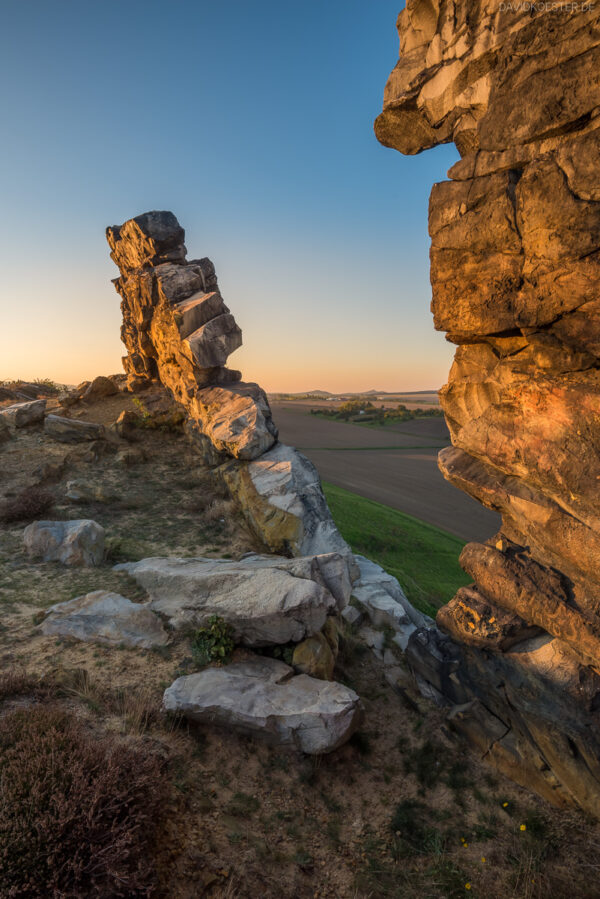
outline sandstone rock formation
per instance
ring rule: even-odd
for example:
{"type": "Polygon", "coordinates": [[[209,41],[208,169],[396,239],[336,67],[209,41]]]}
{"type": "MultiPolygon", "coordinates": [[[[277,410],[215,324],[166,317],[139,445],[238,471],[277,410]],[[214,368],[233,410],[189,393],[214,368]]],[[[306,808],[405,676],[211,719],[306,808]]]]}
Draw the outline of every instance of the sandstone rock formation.
{"type": "MultiPolygon", "coordinates": [[[[149,212],[106,230],[112,258],[122,273],[114,282],[122,300],[122,338],[129,352],[123,360],[131,390],[157,377],[189,413],[185,428],[191,443],[206,464],[214,468],[241,509],[252,530],[267,549],[295,557],[335,552],[343,553],[351,570],[355,570],[350,550],[339,533],[330,515],[315,467],[295,449],[277,443],[277,432],[265,392],[256,384],[241,382],[241,373],[225,368],[226,359],[241,343],[241,332],[220,295],[215,269],[208,258],[186,261],[183,230],[171,212],[149,212]]],[[[57,432],[56,422],[46,426],[57,432]]]]}
{"type": "Polygon", "coordinates": [[[409,0],[398,20],[400,60],[389,79],[375,132],[382,143],[408,155],[453,140],[462,157],[449,172],[450,180],[434,186],[429,207],[434,325],[458,346],[449,379],[440,396],[454,445],[440,454],[440,467],[448,480],[503,516],[501,531],[488,545],[470,544],[461,559],[474,582],[440,612],[437,622],[453,639],[429,629],[412,636],[408,654],[421,679],[455,707],[453,720],[500,769],[554,801],[576,803],[600,815],[600,391],[600,178],[600,9],[592,4],[522,4],[445,0],[409,0]]]}
{"type": "Polygon", "coordinates": [[[150,608],[168,618],[170,625],[176,628],[205,625],[212,615],[218,615],[232,626],[236,642],[249,646],[277,645],[300,641],[320,631],[328,617],[345,606],[351,593],[346,563],[340,555],[331,555],[292,559],[258,556],[236,561],[206,559],[150,558],[137,562],[119,564],[114,570],[129,573],[150,595],[150,608]]]}
{"type": "Polygon", "coordinates": [[[220,668],[208,668],[201,672],[178,678],[164,693],[164,706],[167,711],[177,712],[195,721],[227,727],[311,754],[329,753],[344,743],[359,725],[362,711],[359,697],[351,689],[340,684],[317,679],[303,674],[295,676],[292,668],[276,659],[256,657],[220,668]]]}
{"type": "Polygon", "coordinates": [[[220,294],[213,264],[207,258],[187,261],[183,230],[171,212],[149,212],[106,230],[112,258],[122,274],[113,282],[122,299],[123,322],[121,335],[129,353],[122,361],[134,388],[140,379],[159,378],[185,408],[217,450],[240,459],[253,459],[271,447],[277,438],[265,393],[255,384],[241,384],[241,373],[224,367],[228,357],[242,342],[241,332],[220,294]]]}
{"type": "Polygon", "coordinates": [[[24,531],[24,543],[29,556],[40,558],[44,561],[58,561],[69,566],[85,565],[90,566],[97,566],[103,561],[105,544],[105,530],[97,522],[87,519],[66,521],[37,521],[27,526],[24,531]]]}

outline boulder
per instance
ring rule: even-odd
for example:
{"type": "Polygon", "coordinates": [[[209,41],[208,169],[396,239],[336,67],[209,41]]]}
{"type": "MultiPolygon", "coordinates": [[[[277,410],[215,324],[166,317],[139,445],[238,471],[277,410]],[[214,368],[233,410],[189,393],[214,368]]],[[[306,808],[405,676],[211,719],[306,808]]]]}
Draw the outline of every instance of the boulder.
{"type": "Polygon", "coordinates": [[[117,394],[119,390],[118,386],[109,378],[104,376],[98,376],[89,384],[82,395],[82,398],[87,401],[92,401],[117,394]]]}
{"type": "Polygon", "coordinates": [[[24,541],[27,552],[32,557],[41,557],[43,561],[58,561],[69,566],[85,565],[92,566],[98,565],[103,561],[104,553],[105,529],[94,521],[85,520],[55,521],[36,521],[24,529],[24,541]]]}
{"type": "Polygon", "coordinates": [[[136,439],[138,428],[140,424],[140,416],[131,410],[123,410],[112,427],[113,427],[118,436],[129,441],[136,439]]]}
{"type": "Polygon", "coordinates": [[[96,502],[105,503],[110,501],[112,497],[102,486],[90,484],[82,479],[75,479],[67,482],[65,495],[67,499],[79,503],[89,503],[96,502]]]}
{"type": "Polygon", "coordinates": [[[274,445],[277,437],[277,431],[272,421],[270,407],[264,391],[256,384],[239,382],[231,385],[207,387],[197,391],[191,402],[191,413],[201,432],[209,438],[217,452],[223,452],[240,460],[252,460],[261,456],[274,445]]]}
{"type": "Polygon", "coordinates": [[[232,496],[237,500],[248,523],[256,535],[271,551],[301,556],[335,552],[347,557],[353,573],[355,568],[350,549],[339,533],[329,511],[316,468],[308,459],[295,449],[279,443],[258,459],[245,465],[227,463],[218,470],[232,496]]]}
{"type": "Polygon", "coordinates": [[[362,710],[359,697],[350,689],[337,683],[315,679],[304,674],[295,676],[292,668],[277,660],[259,657],[218,668],[209,668],[199,673],[178,678],[164,693],[164,706],[167,711],[181,714],[194,721],[232,729],[242,733],[260,737],[270,742],[314,755],[329,753],[345,743],[360,724],[362,710]]]}
{"type": "Polygon", "coordinates": [[[149,609],[147,604],[134,603],[118,594],[102,590],[98,590],[69,601],[57,604],[48,609],[40,628],[44,634],[70,637],[87,642],[94,642],[112,645],[123,645],[134,648],[149,649],[155,646],[164,646],[168,641],[168,636],[158,616],[149,609]]]}
{"type": "Polygon", "coordinates": [[[0,445],[10,439],[12,435],[11,431],[6,421],[0,416],[0,445]]]}
{"type": "Polygon", "coordinates": [[[102,439],[105,435],[105,428],[100,424],[91,422],[87,422],[61,417],[50,413],[46,418],[44,424],[44,431],[51,437],[61,442],[72,443],[87,442],[102,439]]]}
{"type": "Polygon", "coordinates": [[[131,575],[150,595],[150,608],[167,617],[172,627],[203,626],[212,615],[218,615],[231,624],[236,641],[248,646],[276,645],[299,641],[320,631],[329,615],[335,613],[339,603],[347,602],[348,585],[340,558],[333,556],[304,559],[277,559],[255,556],[239,561],[206,559],[150,558],[137,562],[118,564],[114,569],[131,575]]]}
{"type": "Polygon", "coordinates": [[[9,424],[17,428],[21,428],[39,423],[44,420],[46,405],[46,399],[39,399],[27,402],[17,403],[0,410],[0,415],[5,423],[9,424]]]}
{"type": "Polygon", "coordinates": [[[333,677],[335,658],[331,646],[323,633],[317,633],[297,644],[293,651],[292,664],[295,669],[301,673],[323,680],[331,681],[333,677]]]}

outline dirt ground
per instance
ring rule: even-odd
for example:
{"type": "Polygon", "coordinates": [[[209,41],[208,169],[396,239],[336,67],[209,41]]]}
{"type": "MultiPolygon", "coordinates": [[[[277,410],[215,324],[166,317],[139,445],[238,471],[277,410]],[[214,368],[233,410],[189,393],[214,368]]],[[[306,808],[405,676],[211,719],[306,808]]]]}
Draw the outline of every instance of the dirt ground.
{"type": "Polygon", "coordinates": [[[448,483],[443,477],[437,465],[437,453],[451,442],[444,419],[417,419],[379,428],[366,427],[358,424],[328,420],[310,415],[310,404],[273,403],[273,413],[282,441],[301,449],[316,466],[323,480],[416,517],[465,540],[484,541],[497,532],[500,524],[500,517],[448,483]]]}
{"type": "MultiPolygon", "coordinates": [[[[538,897],[598,897],[598,826],[574,811],[554,809],[493,772],[446,730],[443,713],[420,697],[407,673],[399,693],[386,682],[382,666],[351,629],[345,628],[335,677],[358,691],[364,706],[363,726],[347,745],[325,757],[309,758],[211,727],[191,727],[160,712],[162,692],[179,675],[193,670],[189,638],[179,633],[159,652],[93,645],[44,636],[39,629],[40,613],[51,604],[94,589],[114,589],[133,600],[144,598],[132,580],[111,570],[114,562],[151,554],[236,556],[257,547],[231,503],[216,490],[208,472],[201,468],[180,433],[142,430],[133,446],[142,450],[146,459],[128,467],[116,464],[114,453],[96,454],[84,446],[72,448],[47,439],[39,428],[25,429],[0,450],[0,502],[40,479],[36,471],[43,462],[65,463],[59,475],[43,483],[55,494],[55,507],[46,517],[92,517],[107,529],[109,556],[98,568],[74,569],[29,560],[22,549],[23,522],[0,525],[0,674],[25,670],[47,681],[69,682],[69,704],[93,727],[125,734],[167,757],[173,788],[157,853],[161,880],[156,896],[190,899],[194,897],[289,897],[293,899],[369,899],[373,897],[538,897]],[[107,500],[84,505],[70,504],[64,496],[66,482],[76,476],[104,489],[107,500]]],[[[121,394],[80,410],[81,418],[109,423],[133,401],[121,394]]]]}

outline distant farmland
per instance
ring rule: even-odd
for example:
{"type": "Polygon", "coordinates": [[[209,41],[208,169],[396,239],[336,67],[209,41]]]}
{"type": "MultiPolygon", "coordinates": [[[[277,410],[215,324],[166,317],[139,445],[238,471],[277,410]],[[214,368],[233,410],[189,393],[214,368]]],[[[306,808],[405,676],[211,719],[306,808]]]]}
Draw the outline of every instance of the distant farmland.
{"type": "Polygon", "coordinates": [[[279,429],[282,442],[298,447],[314,462],[323,480],[412,516],[441,529],[463,540],[483,541],[493,535],[499,528],[500,518],[445,481],[437,466],[437,453],[451,442],[444,418],[427,418],[389,424],[385,428],[365,427],[359,424],[333,421],[310,414],[311,401],[282,402],[272,399],[274,418],[279,429]]]}

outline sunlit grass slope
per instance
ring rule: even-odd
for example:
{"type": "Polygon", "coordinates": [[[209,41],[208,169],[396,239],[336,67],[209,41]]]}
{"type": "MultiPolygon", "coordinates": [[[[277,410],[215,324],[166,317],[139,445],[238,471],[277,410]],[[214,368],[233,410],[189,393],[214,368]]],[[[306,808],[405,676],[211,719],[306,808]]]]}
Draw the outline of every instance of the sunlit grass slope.
{"type": "Polygon", "coordinates": [[[458,538],[411,516],[325,482],[323,486],[332,515],[341,533],[355,552],[366,556],[379,564],[398,579],[410,601],[417,608],[433,617],[440,606],[449,601],[459,587],[470,582],[470,578],[459,567],[458,558],[464,543],[458,538]]]}

